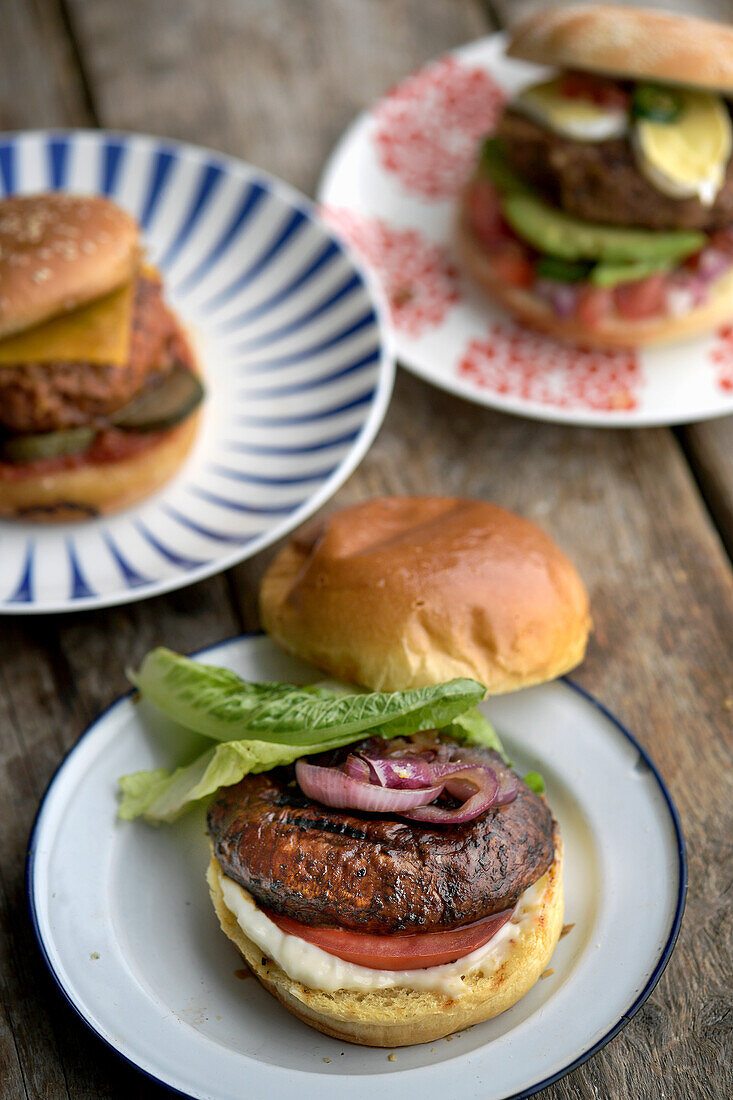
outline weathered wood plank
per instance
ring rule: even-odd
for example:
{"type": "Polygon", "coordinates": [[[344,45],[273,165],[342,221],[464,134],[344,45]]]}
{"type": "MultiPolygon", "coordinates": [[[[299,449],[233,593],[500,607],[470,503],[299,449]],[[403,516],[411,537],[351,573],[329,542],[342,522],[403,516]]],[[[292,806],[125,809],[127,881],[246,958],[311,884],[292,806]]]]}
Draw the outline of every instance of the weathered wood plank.
{"type": "Polygon", "coordinates": [[[729,554],[733,559],[733,416],[720,419],[686,426],[680,430],[680,439],[697,478],[709,509],[714,519],[729,554]]]}
{"type": "Polygon", "coordinates": [[[0,67],[0,130],[69,125],[88,125],[92,120],[86,90],[75,65],[74,50],[65,30],[63,14],[59,3],[50,0],[5,0],[2,6],[2,63],[0,67]]]}
{"type": "Polygon", "coordinates": [[[396,79],[428,58],[485,31],[482,15],[471,0],[454,0],[450,4],[412,0],[375,4],[370,0],[344,4],[290,0],[271,4],[225,0],[212,5],[206,0],[164,0],[153,5],[138,0],[130,6],[107,1],[91,4],[71,3],[101,119],[107,124],[151,131],[201,142],[251,161],[312,194],[325,157],[351,118],[396,79]]]}

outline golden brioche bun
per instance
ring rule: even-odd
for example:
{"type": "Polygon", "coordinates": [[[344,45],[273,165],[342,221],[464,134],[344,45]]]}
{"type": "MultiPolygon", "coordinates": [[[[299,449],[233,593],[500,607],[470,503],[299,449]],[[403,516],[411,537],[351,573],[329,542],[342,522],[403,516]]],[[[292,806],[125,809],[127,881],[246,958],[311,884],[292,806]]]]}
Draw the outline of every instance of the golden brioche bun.
{"type": "Polygon", "coordinates": [[[583,660],[590,624],[587,595],[576,570],[552,540],[534,524],[495,505],[481,501],[434,497],[392,497],[372,500],[340,511],[294,537],[269,566],[261,585],[260,606],[264,629],[284,648],[338,678],[376,690],[389,691],[421,687],[460,677],[471,677],[484,684],[490,693],[505,692],[557,677],[583,660]]]}
{"type": "Polygon", "coordinates": [[[486,249],[477,241],[462,217],[458,230],[458,250],[462,265],[493,300],[497,301],[521,322],[558,340],[585,348],[632,349],[686,340],[710,332],[733,317],[733,271],[728,271],[712,284],[707,302],[680,316],[666,316],[635,320],[612,315],[589,330],[576,317],[560,318],[545,301],[529,289],[511,286],[496,273],[486,249]]]}
{"type": "Polygon", "coordinates": [[[532,988],[548,965],[562,929],[564,910],[562,878],[562,843],[556,829],[554,862],[546,874],[546,883],[537,916],[530,927],[523,927],[504,961],[494,973],[485,976],[471,972],[462,979],[467,989],[457,1000],[442,992],[389,988],[364,993],[350,990],[326,992],[313,989],[289,978],[274,961],[264,958],[261,949],[245,935],[235,917],[225,904],[220,883],[220,867],[213,855],[207,871],[209,890],[222,930],[234,943],[261,984],[303,1022],[334,1038],[366,1046],[397,1047],[433,1041],[474,1024],[486,1021],[509,1009],[532,988]]]}
{"type": "Polygon", "coordinates": [[[112,291],[132,278],[139,264],[139,230],[133,218],[109,200],[98,196],[81,196],[55,192],[5,198],[0,203],[0,338],[33,326],[112,291]]]}
{"type": "Polygon", "coordinates": [[[506,51],[510,56],[561,68],[597,72],[623,78],[641,78],[716,90],[728,95],[733,94],[733,26],[690,16],[612,4],[576,6],[561,5],[536,12],[515,27],[506,51]]]}
{"type": "Polygon", "coordinates": [[[116,461],[83,465],[8,481],[0,480],[0,516],[47,522],[59,522],[82,519],[120,510],[153,493],[174,475],[185,459],[195,439],[200,415],[198,409],[180,424],[161,434],[157,440],[140,452],[116,461]]]}

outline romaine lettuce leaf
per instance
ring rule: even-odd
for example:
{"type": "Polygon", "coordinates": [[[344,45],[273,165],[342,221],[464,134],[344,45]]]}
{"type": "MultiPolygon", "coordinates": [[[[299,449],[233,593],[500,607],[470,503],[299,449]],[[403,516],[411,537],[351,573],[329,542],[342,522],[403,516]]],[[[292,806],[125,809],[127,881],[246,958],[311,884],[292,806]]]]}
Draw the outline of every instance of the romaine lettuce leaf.
{"type": "Polygon", "coordinates": [[[479,709],[474,707],[455,717],[447,730],[456,740],[469,744],[477,745],[494,750],[501,756],[505,763],[510,764],[496,730],[479,709]]]}
{"type": "Polygon", "coordinates": [[[151,820],[171,821],[193,802],[209,795],[222,786],[234,784],[251,772],[257,772],[293,762],[301,756],[339,747],[368,736],[403,737],[426,729],[447,727],[482,698],[485,690],[477,681],[458,679],[434,686],[402,692],[338,694],[324,687],[298,687],[290,684],[248,683],[229,670],[201,664],[162,648],[147,654],[138,672],[128,673],[140,691],[172,720],[220,743],[171,775],[162,768],[121,777],[122,800],[118,816],[129,819],[142,815],[151,820]]]}
{"type": "Polygon", "coordinates": [[[305,747],[333,738],[337,745],[372,734],[388,737],[406,736],[424,729],[443,727],[482,699],[486,690],[474,680],[457,679],[438,685],[394,693],[364,693],[340,695],[321,687],[302,687],[280,683],[248,683],[229,670],[199,663],[160,647],[148,653],[138,671],[127,673],[139,691],[175,721],[212,739],[227,742],[246,738],[305,747]]]}

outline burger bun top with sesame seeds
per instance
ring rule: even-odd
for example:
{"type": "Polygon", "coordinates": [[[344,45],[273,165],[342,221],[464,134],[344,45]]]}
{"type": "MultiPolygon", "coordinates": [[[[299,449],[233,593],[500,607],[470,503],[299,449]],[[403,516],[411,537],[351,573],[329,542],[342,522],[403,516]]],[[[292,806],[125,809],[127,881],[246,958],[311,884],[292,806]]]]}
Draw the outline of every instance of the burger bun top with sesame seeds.
{"type": "Polygon", "coordinates": [[[105,198],[53,192],[10,197],[0,201],[0,338],[26,330],[111,292],[131,280],[139,267],[141,253],[137,223],[130,215],[105,198]]]}

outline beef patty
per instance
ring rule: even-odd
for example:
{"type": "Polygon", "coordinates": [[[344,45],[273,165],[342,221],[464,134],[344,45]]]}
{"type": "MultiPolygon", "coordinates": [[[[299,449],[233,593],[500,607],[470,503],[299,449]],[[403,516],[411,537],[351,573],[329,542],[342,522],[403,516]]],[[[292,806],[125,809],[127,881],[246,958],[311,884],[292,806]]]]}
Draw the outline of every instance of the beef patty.
{"type": "Polygon", "coordinates": [[[15,433],[45,432],[90,424],[105,417],[128,402],[142,387],[151,374],[169,369],[176,361],[190,364],[190,356],[177,322],[163,302],[160,284],[153,278],[141,276],[136,281],[128,361],[122,365],[73,361],[34,362],[0,366],[0,425],[15,433]]]}
{"type": "MultiPolygon", "coordinates": [[[[553,820],[545,802],[521,783],[516,800],[459,826],[432,826],[391,817],[325,807],[306,798],[295,783],[292,768],[248,776],[237,785],[222,789],[208,811],[208,829],[216,857],[225,874],[242,885],[262,907],[310,925],[339,926],[359,931],[385,934],[445,930],[477,920],[513,906],[520,895],[546,871],[554,859],[553,820]]],[[[334,763],[356,747],[350,747],[313,762],[334,763]]],[[[471,750],[471,755],[490,765],[496,758],[486,750],[471,750]]],[[[385,742],[379,741],[376,751],[385,753],[385,742]]],[[[357,747],[375,750],[374,741],[357,747]]]]}
{"type": "Polygon", "coordinates": [[[629,139],[621,138],[598,142],[573,140],[557,134],[510,108],[504,114],[497,132],[502,139],[508,159],[522,177],[542,190],[550,200],[567,212],[587,220],[630,227],[643,227],[655,230],[674,229],[712,230],[733,224],[733,159],[728,163],[725,181],[713,206],[705,206],[694,198],[678,199],[667,196],[647,180],[638,169],[629,139]]]}

